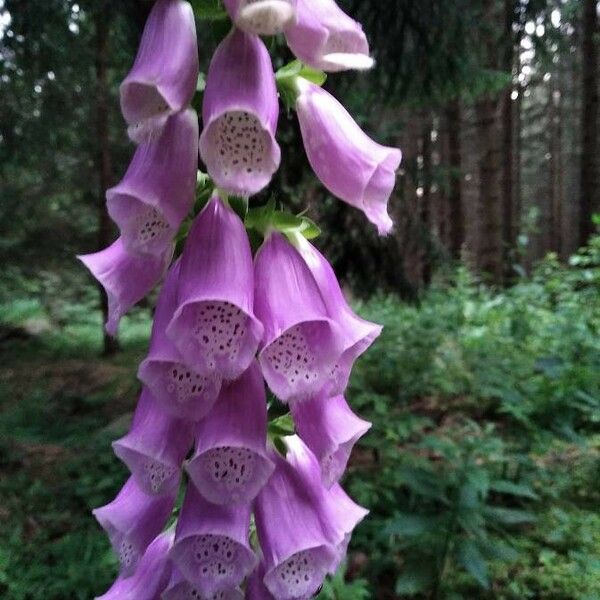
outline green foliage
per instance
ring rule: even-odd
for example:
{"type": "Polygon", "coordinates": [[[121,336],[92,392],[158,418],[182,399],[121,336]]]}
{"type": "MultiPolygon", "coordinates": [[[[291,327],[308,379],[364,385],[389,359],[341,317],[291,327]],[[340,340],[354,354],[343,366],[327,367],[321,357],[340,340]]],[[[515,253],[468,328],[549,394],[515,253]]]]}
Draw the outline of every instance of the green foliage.
{"type": "MultiPolygon", "coordinates": [[[[344,485],[372,513],[357,530],[350,550],[348,568],[326,581],[319,600],[358,600],[376,597],[503,600],[592,600],[600,584],[600,437],[598,401],[600,347],[599,242],[596,238],[564,267],[551,255],[531,277],[500,293],[492,293],[460,269],[451,283],[437,282],[417,306],[381,296],[357,307],[361,314],[386,325],[380,340],[357,364],[347,396],[355,411],[375,424],[355,452],[344,485]]],[[[106,539],[90,515],[90,509],[110,499],[125,478],[125,470],[112,454],[109,442],[123,433],[138,392],[134,371],[146,348],[150,313],[140,308],[124,320],[122,332],[123,353],[109,361],[96,358],[101,348],[100,315],[92,309],[93,291],[79,287],[80,304],[66,300],[48,306],[39,290],[16,281],[11,294],[27,288],[29,297],[15,302],[5,290],[0,307],[0,323],[28,331],[32,322],[45,321],[49,328],[0,345],[0,596],[18,600],[89,598],[104,591],[116,573],[116,564],[106,539]]],[[[275,417],[269,434],[274,441],[291,432],[292,424],[282,405],[273,400],[269,409],[275,417]]]]}
{"type": "Polygon", "coordinates": [[[457,597],[498,597],[492,590],[521,590],[523,595],[508,593],[502,598],[545,597],[563,572],[566,579],[556,598],[583,598],[595,588],[581,580],[582,572],[595,573],[600,554],[596,536],[591,538],[586,556],[575,536],[569,537],[565,551],[546,555],[545,577],[537,576],[534,558],[518,580],[506,580],[507,563],[521,574],[523,553],[539,547],[548,516],[548,503],[567,517],[598,501],[598,465],[595,437],[600,419],[600,312],[598,242],[596,238],[564,267],[551,255],[536,270],[534,276],[499,294],[478,285],[466,271],[460,270],[452,285],[434,285],[418,306],[405,305],[391,298],[374,299],[364,306],[361,313],[384,324],[384,331],[374,350],[360,360],[352,380],[348,398],[359,413],[374,421],[374,428],[364,441],[361,457],[350,477],[351,490],[373,513],[355,537],[355,547],[369,556],[370,581],[390,580],[397,595],[442,598],[452,593],[457,597]]]}

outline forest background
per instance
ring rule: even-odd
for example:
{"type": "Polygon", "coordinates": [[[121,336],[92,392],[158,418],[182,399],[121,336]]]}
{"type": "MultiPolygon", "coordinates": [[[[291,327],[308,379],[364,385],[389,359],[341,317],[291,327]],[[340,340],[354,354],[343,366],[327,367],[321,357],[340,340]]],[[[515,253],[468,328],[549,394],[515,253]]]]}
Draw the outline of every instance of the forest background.
{"type": "MultiPolygon", "coordinates": [[[[347,396],[354,409],[375,425],[354,454],[347,482],[355,497],[373,512],[354,538],[347,567],[323,588],[321,598],[345,600],[404,598],[594,600],[600,597],[600,225],[600,116],[600,26],[596,0],[345,0],[340,4],[365,26],[378,67],[368,74],[343,74],[325,83],[380,142],[401,147],[404,157],[390,208],[397,227],[389,238],[379,238],[359,213],[329,196],[316,180],[307,163],[293,115],[282,115],[278,135],[284,161],[270,190],[252,200],[258,206],[273,196],[286,210],[307,212],[323,229],[316,243],[326,253],[361,313],[386,325],[385,334],[357,367],[347,396]]],[[[130,67],[151,2],[144,0],[0,0],[0,596],[13,600],[89,598],[106,589],[117,568],[106,541],[88,512],[114,494],[125,473],[110,451],[110,441],[126,430],[136,395],[135,365],[146,350],[152,302],[142,303],[126,318],[118,342],[101,334],[105,299],[73,256],[105,247],[116,235],[104,207],[104,191],[122,177],[132,153],[118,109],[118,84],[130,67]]],[[[229,25],[217,0],[195,0],[202,71],[229,25]]],[[[278,68],[292,59],[281,40],[271,40],[278,68]]]]}

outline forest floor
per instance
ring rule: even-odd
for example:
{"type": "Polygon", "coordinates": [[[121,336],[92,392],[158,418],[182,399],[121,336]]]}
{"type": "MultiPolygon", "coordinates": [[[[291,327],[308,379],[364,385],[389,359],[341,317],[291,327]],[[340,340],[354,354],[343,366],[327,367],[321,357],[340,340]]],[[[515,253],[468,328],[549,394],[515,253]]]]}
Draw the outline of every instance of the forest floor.
{"type": "MultiPolygon", "coordinates": [[[[419,308],[383,298],[362,307],[367,317],[384,322],[387,331],[357,367],[348,395],[354,409],[375,425],[355,451],[346,483],[354,498],[371,509],[371,515],[358,530],[351,549],[348,572],[355,583],[346,585],[340,577],[325,588],[322,597],[328,600],[396,599],[400,598],[598,600],[600,585],[600,415],[593,400],[600,384],[592,369],[600,359],[596,341],[581,343],[572,369],[566,372],[567,352],[540,339],[534,346],[545,351],[522,372],[525,351],[514,330],[507,336],[503,320],[531,303],[529,297],[507,300],[463,290],[451,296],[433,293],[419,308]],[[471,317],[455,324],[447,312],[457,307],[471,317]],[[561,389],[560,404],[543,405],[556,390],[561,389]],[[570,407],[564,399],[579,394],[579,404],[570,407]],[[560,424],[553,420],[561,409],[560,424]]],[[[149,324],[146,312],[124,322],[121,353],[109,358],[100,357],[99,324],[82,322],[26,334],[22,329],[0,342],[0,597],[12,600],[53,600],[88,599],[106,590],[117,569],[107,541],[89,511],[111,499],[126,477],[126,469],[112,454],[110,443],[126,432],[139,390],[135,370],[146,349],[149,324]]],[[[559,330],[564,315],[555,312],[552,322],[554,340],[566,337],[559,330]]],[[[541,312],[527,317],[535,322],[536,337],[543,336],[541,312]]],[[[526,353],[534,353],[529,332],[526,353]]],[[[562,339],[565,345],[579,344],[575,339],[562,339]]]]}

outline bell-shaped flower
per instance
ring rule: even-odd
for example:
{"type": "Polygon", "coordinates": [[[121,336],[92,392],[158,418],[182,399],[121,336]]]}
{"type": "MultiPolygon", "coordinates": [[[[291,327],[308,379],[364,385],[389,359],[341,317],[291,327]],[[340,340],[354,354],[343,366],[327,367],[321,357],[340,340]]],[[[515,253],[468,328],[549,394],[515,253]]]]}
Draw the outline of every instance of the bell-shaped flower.
{"type": "Polygon", "coordinates": [[[257,363],[253,362],[250,367],[239,379],[224,386],[215,405],[209,414],[198,424],[196,434],[196,451],[186,469],[196,487],[207,500],[216,504],[234,505],[241,502],[251,503],[271,474],[274,467],[266,452],[267,424],[267,406],[263,379],[257,363]]]}
{"type": "Polygon", "coordinates": [[[274,600],[273,596],[265,585],[263,580],[266,570],[263,560],[257,567],[249,577],[247,581],[246,589],[245,600],[274,600]]]}
{"type": "Polygon", "coordinates": [[[168,585],[172,570],[168,555],[172,547],[174,539],[174,529],[170,529],[156,537],[148,547],[141,558],[134,574],[129,577],[119,577],[107,592],[95,600],[157,600],[168,585]]]}
{"type": "Polygon", "coordinates": [[[395,172],[400,164],[402,155],[399,149],[380,145],[367,136],[342,105],[326,91],[302,78],[297,78],[299,94],[295,103],[302,136],[308,159],[314,171],[322,183],[331,193],[347,203],[363,211],[367,218],[376,225],[380,235],[388,234],[392,230],[393,223],[387,212],[388,201],[395,184],[395,172]]]}
{"type": "Polygon", "coordinates": [[[106,331],[112,335],[116,335],[121,317],[147,294],[159,281],[167,269],[172,257],[173,251],[172,246],[167,248],[162,255],[158,256],[147,255],[139,256],[129,254],[124,247],[122,238],[118,238],[111,246],[96,253],[77,256],[103,287],[108,297],[108,319],[106,325],[106,331]]]}
{"type": "Polygon", "coordinates": [[[368,511],[354,502],[336,482],[329,490],[323,486],[319,462],[313,453],[298,435],[284,437],[284,442],[287,448],[286,460],[293,468],[316,509],[325,534],[335,553],[335,559],[330,568],[330,573],[334,572],[344,559],[353,529],[367,516],[368,511]]]}
{"type": "Polygon", "coordinates": [[[130,253],[160,255],[172,242],[182,222],[192,207],[195,195],[198,161],[198,123],[195,111],[188,109],[169,118],[160,136],[139,145],[124,177],[120,183],[106,192],[108,213],[119,227],[123,243],[130,253]]]}
{"type": "Polygon", "coordinates": [[[324,485],[329,488],[340,479],[346,468],[353,446],[371,427],[371,423],[361,419],[353,413],[342,395],[331,397],[322,394],[304,402],[291,404],[291,411],[298,434],[314,454],[319,462],[324,485]]]}
{"type": "Polygon", "coordinates": [[[164,281],[156,306],[148,356],[141,364],[138,371],[138,377],[151,391],[154,397],[166,411],[175,416],[186,420],[197,421],[204,417],[211,409],[218,395],[221,383],[220,377],[216,375],[210,376],[201,375],[185,364],[173,341],[167,336],[166,330],[178,305],[177,298],[177,290],[182,259],[178,259],[172,266],[164,281]]]}
{"type": "Polygon", "coordinates": [[[253,314],[253,292],[254,282],[251,249],[244,225],[237,215],[218,198],[214,196],[196,219],[190,230],[182,256],[178,288],[179,305],[167,329],[167,334],[175,343],[186,365],[199,374],[208,377],[218,376],[228,380],[236,379],[247,369],[253,359],[263,332],[263,327],[253,314]]]}
{"type": "Polygon", "coordinates": [[[129,128],[128,132],[131,138],[138,142],[153,136],[163,127],[169,115],[180,111],[189,105],[196,90],[199,68],[198,53],[194,13],[190,4],[182,0],[158,0],[153,6],[144,29],[139,49],[133,67],[120,86],[121,109],[129,128]]]}
{"type": "Polygon", "coordinates": [[[336,549],[332,546],[322,526],[319,507],[315,503],[315,497],[306,487],[302,477],[297,473],[293,466],[276,453],[272,454],[276,465],[274,473],[259,494],[255,502],[255,517],[258,536],[264,557],[265,574],[263,580],[264,584],[275,599],[282,600],[293,600],[312,596],[320,587],[327,573],[332,569],[337,557],[336,549]]]}
{"type": "Polygon", "coordinates": [[[113,442],[114,452],[127,466],[138,484],[145,493],[162,495],[177,490],[180,479],[182,463],[193,444],[193,430],[192,425],[174,417],[163,410],[145,387],[138,402],[131,429],[123,438],[113,442]]]}
{"type": "Polygon", "coordinates": [[[255,313],[265,327],[264,342],[259,358],[264,377],[274,394],[282,401],[301,400],[316,395],[330,379],[334,367],[340,359],[343,349],[344,339],[336,323],[330,318],[314,278],[299,252],[280,233],[271,232],[255,256],[255,313]]]}
{"type": "Polygon", "coordinates": [[[243,600],[243,594],[236,588],[225,590],[220,590],[207,595],[202,593],[196,586],[183,577],[177,568],[173,568],[171,580],[167,588],[161,597],[161,600],[243,600]]]}
{"type": "Polygon", "coordinates": [[[371,68],[375,62],[369,55],[369,45],[361,25],[341,10],[334,0],[297,0],[296,20],[284,30],[288,45],[297,58],[313,68],[328,72],[333,72],[354,69],[362,70],[371,68]]]}
{"type": "Polygon", "coordinates": [[[134,477],[130,477],[112,502],[93,511],[95,517],[109,537],[112,546],[120,561],[122,575],[126,576],[133,573],[140,558],[153,539],[161,532],[171,513],[175,501],[176,489],[162,496],[150,495],[144,492],[134,477]]]}
{"type": "Polygon", "coordinates": [[[258,35],[274,35],[280,32],[295,21],[295,10],[296,0],[224,0],[224,4],[235,25],[246,32],[258,35]]]}
{"type": "Polygon", "coordinates": [[[326,391],[329,396],[341,395],[347,386],[353,364],[358,357],[367,350],[382,331],[382,326],[365,320],[356,315],[349,305],[344,296],[334,272],[326,258],[303,236],[298,236],[296,246],[304,259],[316,281],[329,314],[338,324],[345,337],[344,351],[334,369],[330,387],[326,391]]]}
{"type": "Polygon", "coordinates": [[[187,580],[205,596],[234,588],[239,585],[256,564],[256,558],[249,544],[250,505],[223,506],[209,503],[199,493],[192,484],[187,489],[176,531],[176,540],[171,553],[171,558],[183,576],[187,580]]]}
{"type": "Polygon", "coordinates": [[[277,93],[271,60],[268,51],[259,37],[234,28],[217,49],[209,67],[203,101],[203,116],[204,128],[200,138],[200,154],[210,175],[218,187],[231,194],[246,197],[258,192],[268,184],[280,164],[280,149],[275,139],[279,110],[277,93]]]}

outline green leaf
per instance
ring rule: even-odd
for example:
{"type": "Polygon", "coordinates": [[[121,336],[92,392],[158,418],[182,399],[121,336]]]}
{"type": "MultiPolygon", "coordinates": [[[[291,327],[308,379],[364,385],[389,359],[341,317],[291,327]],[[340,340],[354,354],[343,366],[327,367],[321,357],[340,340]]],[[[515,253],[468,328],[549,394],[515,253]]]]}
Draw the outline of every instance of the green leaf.
{"type": "Polygon", "coordinates": [[[525,511],[505,508],[497,507],[486,507],[484,510],[485,515],[490,519],[506,525],[513,525],[531,523],[535,521],[535,517],[532,513],[525,511]]]}
{"type": "Polygon", "coordinates": [[[406,564],[403,572],[396,581],[395,590],[396,594],[401,595],[415,595],[426,591],[432,587],[436,579],[435,573],[432,567],[421,561],[411,561],[406,564]]]}
{"type": "Polygon", "coordinates": [[[282,436],[291,435],[295,434],[295,428],[294,423],[292,417],[290,413],[289,413],[271,421],[268,426],[270,434],[282,436]]]}
{"type": "Polygon", "coordinates": [[[430,533],[436,532],[440,525],[441,521],[440,517],[434,516],[429,516],[405,513],[401,513],[394,516],[384,531],[386,535],[398,535],[406,537],[415,537],[430,533]]]}
{"type": "Polygon", "coordinates": [[[505,480],[495,480],[490,485],[490,489],[499,493],[528,498],[533,499],[538,499],[538,496],[531,487],[525,484],[520,484],[505,480]]]}
{"type": "Polygon", "coordinates": [[[474,579],[484,588],[489,588],[489,579],[487,566],[485,560],[475,542],[471,540],[464,540],[459,545],[457,549],[457,560],[474,579]]]}

